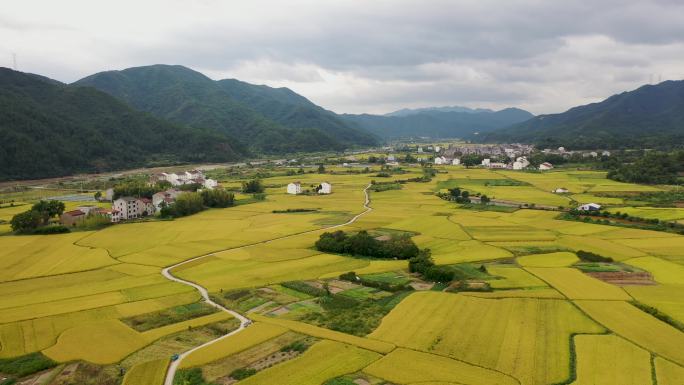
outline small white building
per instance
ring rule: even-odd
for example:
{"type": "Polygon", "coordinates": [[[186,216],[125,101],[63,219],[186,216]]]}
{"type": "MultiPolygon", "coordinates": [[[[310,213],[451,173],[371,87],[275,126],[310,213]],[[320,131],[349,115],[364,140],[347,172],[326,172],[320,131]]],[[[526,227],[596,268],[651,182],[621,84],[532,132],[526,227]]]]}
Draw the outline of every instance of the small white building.
{"type": "Polygon", "coordinates": [[[551,192],[559,194],[569,193],[569,190],[565,188],[560,187],[555,189],[551,192]]]}
{"type": "Polygon", "coordinates": [[[156,211],[160,211],[163,201],[167,205],[174,203],[176,199],[182,192],[182,191],[175,189],[168,189],[168,190],[156,193],[152,197],[152,203],[156,211]]]}
{"type": "Polygon", "coordinates": [[[436,153],[439,153],[441,151],[441,147],[439,146],[435,146],[434,150],[435,150],[436,153]]]}
{"type": "Polygon", "coordinates": [[[328,182],[322,182],[319,187],[318,192],[320,194],[331,194],[332,190],[332,185],[328,182]]]}
{"type": "Polygon", "coordinates": [[[606,151],[608,150],[602,152],[602,156],[606,156],[607,157],[611,156],[611,155],[610,151],[606,151]]]}
{"type": "Polygon", "coordinates": [[[460,159],[458,158],[454,158],[452,161],[452,165],[460,165],[460,159]]]}
{"type": "Polygon", "coordinates": [[[526,157],[522,156],[517,158],[515,162],[513,162],[512,168],[515,170],[521,170],[527,168],[530,164],[526,157]]]}
{"type": "Polygon", "coordinates": [[[486,158],[482,160],[481,165],[485,167],[489,167],[490,166],[491,160],[488,158],[486,158]]]}
{"type": "Polygon", "coordinates": [[[301,184],[300,182],[292,182],[287,185],[287,193],[295,195],[300,194],[302,193],[302,189],[301,184]]]}
{"type": "Polygon", "coordinates": [[[423,153],[423,149],[422,147],[418,147],[417,150],[418,153],[423,153]]]}
{"type": "Polygon", "coordinates": [[[443,156],[437,156],[439,157],[435,157],[434,162],[435,165],[444,165],[449,163],[447,158],[446,158],[443,156]]]}
{"type": "Polygon", "coordinates": [[[583,211],[598,211],[600,210],[602,206],[598,204],[594,203],[587,203],[589,204],[582,205],[578,207],[578,210],[583,211]]]}
{"type": "Polygon", "coordinates": [[[218,183],[216,180],[212,179],[205,179],[203,182],[203,187],[210,190],[215,188],[218,187],[218,183]]]}
{"type": "Polygon", "coordinates": [[[554,167],[551,163],[545,162],[539,165],[539,170],[543,170],[541,171],[553,169],[554,167]]]}

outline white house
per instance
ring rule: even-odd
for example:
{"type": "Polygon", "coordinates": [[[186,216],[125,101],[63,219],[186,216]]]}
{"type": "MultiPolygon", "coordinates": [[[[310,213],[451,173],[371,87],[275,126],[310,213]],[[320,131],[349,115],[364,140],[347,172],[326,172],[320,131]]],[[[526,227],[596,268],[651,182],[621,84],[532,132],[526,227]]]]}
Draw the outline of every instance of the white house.
{"type": "Polygon", "coordinates": [[[104,200],[112,202],[114,194],[114,190],[113,188],[109,188],[105,190],[104,199],[104,200]]]}
{"type": "Polygon", "coordinates": [[[441,151],[441,147],[439,146],[435,146],[434,150],[435,150],[436,153],[439,153],[441,151]]]}
{"type": "Polygon", "coordinates": [[[217,187],[218,186],[218,182],[216,180],[212,179],[208,178],[210,179],[205,179],[203,183],[204,188],[211,189],[213,189],[217,187]]]}
{"type": "Polygon", "coordinates": [[[441,165],[448,164],[448,159],[443,156],[437,156],[439,157],[435,157],[434,162],[435,165],[441,165]]]}
{"type": "Polygon", "coordinates": [[[330,183],[326,182],[322,182],[318,191],[319,194],[330,194],[332,191],[332,186],[330,183]]]}
{"type": "Polygon", "coordinates": [[[121,219],[134,219],[153,214],[155,210],[152,200],[145,198],[123,197],[116,199],[113,203],[113,210],[119,211],[121,219]]]}
{"type": "Polygon", "coordinates": [[[569,193],[569,190],[565,188],[559,187],[561,188],[557,188],[552,191],[554,193],[561,194],[565,193],[569,193]]]}
{"type": "Polygon", "coordinates": [[[526,157],[522,156],[516,159],[512,166],[514,170],[521,170],[528,167],[530,164],[526,157]]]}
{"type": "Polygon", "coordinates": [[[583,211],[596,211],[600,210],[602,206],[598,204],[594,203],[589,203],[578,207],[578,210],[583,211]]]}
{"type": "Polygon", "coordinates": [[[152,197],[152,203],[156,211],[160,211],[162,202],[165,202],[167,206],[175,202],[176,198],[183,192],[176,189],[168,189],[168,190],[156,193],[152,197]]]}
{"type": "Polygon", "coordinates": [[[460,159],[456,158],[455,157],[452,161],[452,165],[460,165],[460,159]]]}
{"type": "Polygon", "coordinates": [[[482,166],[489,167],[491,162],[492,161],[488,158],[484,159],[483,159],[481,163],[482,166]]]}
{"type": "Polygon", "coordinates": [[[554,167],[551,163],[545,162],[539,165],[539,170],[549,170],[554,168],[554,167]]]}
{"type": "Polygon", "coordinates": [[[302,193],[302,189],[301,184],[300,182],[292,182],[287,185],[287,193],[295,195],[300,194],[302,193]]]}
{"type": "Polygon", "coordinates": [[[423,152],[423,148],[422,147],[418,147],[417,150],[418,153],[422,153],[423,152]]]}
{"type": "Polygon", "coordinates": [[[602,156],[607,156],[608,158],[611,154],[610,151],[606,151],[608,150],[602,152],[602,156]]]}

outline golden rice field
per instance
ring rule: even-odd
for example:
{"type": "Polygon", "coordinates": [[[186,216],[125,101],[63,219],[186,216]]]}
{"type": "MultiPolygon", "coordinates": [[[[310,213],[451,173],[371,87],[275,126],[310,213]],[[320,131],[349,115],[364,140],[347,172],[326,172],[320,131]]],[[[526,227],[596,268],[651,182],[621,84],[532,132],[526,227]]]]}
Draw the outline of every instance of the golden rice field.
{"type": "MultiPolygon", "coordinates": [[[[684,323],[684,237],[677,234],[557,220],[557,212],[523,209],[512,212],[467,210],[436,197],[433,192],[450,187],[460,187],[498,199],[552,206],[568,206],[571,198],[581,203],[624,204],[622,198],[598,197],[600,193],[656,191],[662,188],[607,181],[603,172],[558,170],[536,173],[443,166],[430,183],[407,183],[399,190],[371,193],[372,211],[339,230],[351,231],[380,229],[410,232],[419,248],[429,248],[437,264],[502,260],[487,265],[493,292],[416,292],[403,299],[368,337],[359,337],[297,321],[250,314],[255,323],[245,330],[194,352],[181,363],[184,368],[218,365],[232,355],[293,332],[323,339],[298,357],[263,370],[238,384],[319,385],[336,376],[359,372],[401,385],[507,384],[553,384],[571,379],[570,340],[575,341],[576,384],[651,383],[651,354],[658,384],[680,384],[684,371],[684,333],[627,303],[635,299],[684,323]],[[578,250],[591,251],[652,273],[657,285],[619,287],[594,279],[572,267],[578,250]],[[570,196],[550,193],[558,186],[570,189],[570,196]],[[495,185],[507,180],[523,182],[518,186],[495,185]]],[[[173,274],[201,285],[213,292],[265,286],[285,281],[333,278],[350,271],[362,274],[407,270],[408,261],[363,259],[317,252],[312,246],[326,226],[343,223],[363,211],[364,189],[375,174],[344,174],[344,168],[331,168],[341,173],[271,177],[263,181],[269,186],[266,200],[225,209],[213,209],[175,220],[121,224],[100,230],[48,236],[0,236],[0,359],[40,351],[57,362],[86,361],[100,365],[119,364],[127,357],[166,336],[231,317],[221,312],[138,333],[119,320],[198,301],[200,295],[192,288],[161,277],[162,268],[200,255],[210,256],[175,269],[173,274]],[[324,178],[334,184],[334,193],[327,196],[285,195],[284,185],[297,178],[308,188],[324,178]],[[318,209],[307,213],[273,213],[287,209],[318,209]]],[[[124,377],[124,385],[161,384],[168,362],[164,359],[134,365],[124,377]]],[[[680,210],[620,207],[622,213],[671,220],[680,219],[680,210]]],[[[0,207],[0,220],[6,220],[29,206],[0,207]]],[[[408,173],[395,175],[387,180],[422,176],[421,168],[410,168],[408,173]]],[[[0,224],[0,235],[10,230],[6,224],[0,224]]]]}
{"type": "Polygon", "coordinates": [[[181,362],[181,367],[185,368],[203,365],[241,351],[278,336],[287,332],[287,329],[276,325],[263,323],[255,323],[243,331],[234,335],[225,338],[215,343],[199,349],[192,353],[181,362]]]}
{"type": "Polygon", "coordinates": [[[585,316],[568,302],[560,300],[519,298],[487,299],[434,292],[421,292],[410,295],[384,318],[380,326],[370,337],[392,342],[398,346],[445,356],[499,371],[515,377],[524,384],[545,384],[564,381],[569,375],[567,363],[569,359],[569,336],[573,333],[601,333],[603,328],[585,316]]]}
{"type": "Polygon", "coordinates": [[[573,300],[580,299],[617,300],[629,301],[632,298],[621,288],[604,282],[589,276],[574,268],[527,268],[525,269],[559,291],[568,298],[573,300]]]}
{"type": "Polygon", "coordinates": [[[463,384],[502,385],[511,385],[518,384],[517,380],[500,372],[472,365],[465,362],[437,355],[402,348],[398,348],[387,355],[371,364],[364,369],[364,373],[399,384],[423,383],[428,381],[463,384]]]}
{"type": "Polygon", "coordinates": [[[574,253],[564,252],[556,252],[554,253],[547,253],[528,255],[517,258],[517,262],[522,266],[527,267],[566,267],[580,261],[574,253]]]}
{"type": "Polygon", "coordinates": [[[643,312],[627,302],[619,301],[574,301],[578,306],[592,318],[616,334],[646,349],[680,365],[684,365],[684,350],[680,349],[684,341],[684,333],[665,323],[643,312]]]}
{"type": "Polygon", "coordinates": [[[611,384],[638,385],[651,383],[651,365],[649,352],[615,335],[576,335],[574,339],[577,358],[577,380],[572,383],[578,385],[611,384]]]}
{"type": "Polygon", "coordinates": [[[380,358],[380,354],[335,341],[324,340],[314,345],[299,357],[268,369],[259,372],[255,375],[240,382],[240,385],[263,385],[268,384],[289,385],[319,385],[328,380],[344,374],[356,372],[380,358]]]}
{"type": "Polygon", "coordinates": [[[134,366],[128,371],[124,377],[122,385],[154,385],[163,384],[168,365],[168,359],[161,359],[159,360],[149,361],[134,366]]]}

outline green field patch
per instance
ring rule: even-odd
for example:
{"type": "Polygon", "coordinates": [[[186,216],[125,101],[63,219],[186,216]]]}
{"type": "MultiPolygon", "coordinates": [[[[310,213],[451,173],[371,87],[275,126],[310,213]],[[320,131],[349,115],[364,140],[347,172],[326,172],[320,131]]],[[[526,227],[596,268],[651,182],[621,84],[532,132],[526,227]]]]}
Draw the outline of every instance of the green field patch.
{"type": "Polygon", "coordinates": [[[133,317],[123,318],[121,321],[137,331],[141,332],[179,322],[185,321],[191,319],[200,317],[217,312],[218,310],[212,306],[202,302],[188,304],[174,307],[160,311],[138,315],[133,317]]]}

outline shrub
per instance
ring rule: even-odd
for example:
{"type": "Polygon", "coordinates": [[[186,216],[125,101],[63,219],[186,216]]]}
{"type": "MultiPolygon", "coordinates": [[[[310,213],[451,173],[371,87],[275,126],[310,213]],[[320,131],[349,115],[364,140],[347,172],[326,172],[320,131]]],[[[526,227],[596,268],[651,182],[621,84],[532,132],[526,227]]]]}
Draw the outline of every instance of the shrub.
{"type": "Polygon", "coordinates": [[[367,231],[363,230],[353,235],[348,235],[342,231],[336,231],[332,233],[326,232],[321,235],[315,246],[320,251],[370,257],[373,258],[394,258],[403,260],[412,258],[418,255],[419,249],[411,239],[407,236],[394,237],[386,241],[379,241],[369,235],[367,231]]]}
{"type": "Polygon", "coordinates": [[[253,368],[239,368],[234,370],[230,373],[230,377],[236,380],[241,380],[249,377],[257,373],[257,370],[253,368]]]}
{"type": "Polygon", "coordinates": [[[67,227],[62,225],[49,225],[51,226],[47,226],[36,228],[38,229],[33,230],[33,234],[42,235],[56,234],[69,233],[70,231],[71,230],[67,227]]]}
{"type": "Polygon", "coordinates": [[[590,252],[582,250],[578,250],[576,254],[580,260],[588,262],[602,262],[609,263],[613,262],[613,259],[609,257],[604,257],[600,255],[590,252]]]}
{"type": "Polygon", "coordinates": [[[242,187],[243,192],[246,193],[260,193],[264,192],[264,188],[260,179],[253,179],[252,180],[245,182],[243,182],[242,187]]]}
{"type": "Polygon", "coordinates": [[[324,289],[318,288],[305,283],[300,281],[292,281],[288,282],[281,283],[281,286],[294,290],[316,297],[323,296],[327,295],[329,293],[324,289]]]}
{"type": "Polygon", "coordinates": [[[0,372],[18,377],[22,377],[56,366],[56,363],[41,353],[38,352],[14,358],[6,359],[0,359],[0,372]]]}

